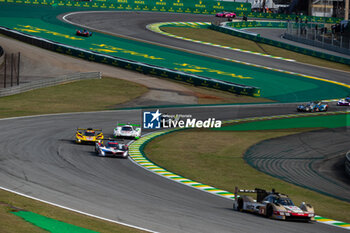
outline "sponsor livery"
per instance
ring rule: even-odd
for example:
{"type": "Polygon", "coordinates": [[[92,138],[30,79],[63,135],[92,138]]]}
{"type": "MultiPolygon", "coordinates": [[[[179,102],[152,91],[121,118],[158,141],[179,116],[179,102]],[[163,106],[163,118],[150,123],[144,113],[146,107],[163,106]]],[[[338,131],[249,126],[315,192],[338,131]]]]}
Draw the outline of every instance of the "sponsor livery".
{"type": "Polygon", "coordinates": [[[100,142],[96,142],[95,146],[95,150],[98,155],[101,156],[119,157],[123,158],[127,158],[129,154],[128,153],[128,146],[122,142],[111,139],[107,139],[109,140],[104,140],[100,142]]]}
{"type": "Polygon", "coordinates": [[[308,103],[300,105],[297,106],[297,111],[300,112],[320,112],[327,111],[329,106],[327,105],[329,104],[318,101],[313,101],[308,103]]]}
{"type": "Polygon", "coordinates": [[[75,139],[76,143],[91,143],[100,142],[104,137],[101,129],[97,129],[89,128],[85,129],[81,128],[78,128],[76,132],[76,136],[75,139]]]}
{"type": "Polygon", "coordinates": [[[116,137],[122,138],[126,138],[139,139],[141,135],[141,130],[140,125],[136,124],[117,124],[117,126],[114,130],[113,136],[116,137]]]}
{"type": "Polygon", "coordinates": [[[233,205],[233,209],[239,211],[243,211],[250,212],[265,216],[270,218],[284,220],[293,220],[314,221],[315,214],[312,206],[303,202],[301,203],[300,207],[294,205],[292,201],[287,195],[278,193],[272,190],[272,192],[268,192],[265,190],[256,188],[255,190],[239,190],[236,186],[235,191],[235,200],[233,205]],[[257,193],[257,199],[255,200],[250,196],[242,195],[238,196],[238,193],[257,193]]]}

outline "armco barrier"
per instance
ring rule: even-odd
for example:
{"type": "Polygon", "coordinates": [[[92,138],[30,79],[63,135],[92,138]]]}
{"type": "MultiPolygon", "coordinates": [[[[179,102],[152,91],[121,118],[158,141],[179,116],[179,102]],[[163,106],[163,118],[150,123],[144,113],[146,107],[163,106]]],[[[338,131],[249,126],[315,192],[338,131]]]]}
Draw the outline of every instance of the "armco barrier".
{"type": "Polygon", "coordinates": [[[345,162],[345,169],[346,173],[350,176],[350,154],[349,151],[346,155],[345,162]]]}
{"type": "Polygon", "coordinates": [[[66,75],[61,76],[54,78],[48,78],[40,80],[37,80],[27,83],[16,86],[0,89],[0,97],[8,96],[17,94],[45,87],[55,86],[56,85],[61,84],[72,81],[84,80],[91,79],[100,79],[101,77],[101,73],[99,72],[91,72],[89,73],[81,73],[66,75]]]}
{"type": "Polygon", "coordinates": [[[38,37],[33,36],[3,27],[0,27],[0,33],[27,43],[53,51],[77,57],[87,60],[101,63],[132,70],[142,73],[183,82],[197,86],[202,86],[238,94],[243,95],[255,96],[256,97],[260,96],[260,89],[256,87],[247,86],[233,83],[200,76],[160,67],[139,62],[120,58],[95,52],[74,47],[58,43],[38,37]]]}
{"type": "Polygon", "coordinates": [[[57,0],[0,0],[0,2],[7,3],[35,5],[70,7],[82,8],[96,10],[115,10],[138,11],[168,12],[179,13],[210,14],[214,14],[221,11],[233,11],[239,16],[245,15],[251,18],[261,18],[283,20],[295,20],[297,17],[304,20],[306,19],[310,22],[317,22],[334,24],[342,20],[338,18],[326,17],[303,16],[297,15],[277,14],[269,13],[251,12],[251,3],[205,0],[95,0],[91,1],[57,0]]]}
{"type": "Polygon", "coordinates": [[[218,31],[235,36],[236,36],[247,39],[257,42],[266,44],[270,45],[289,50],[295,52],[327,60],[344,64],[350,65],[350,59],[345,58],[328,54],[296,46],[288,44],[288,43],[281,42],[258,36],[251,35],[242,31],[238,30],[234,30],[230,27],[226,26],[219,26],[212,24],[210,27],[210,29],[218,31]]]}

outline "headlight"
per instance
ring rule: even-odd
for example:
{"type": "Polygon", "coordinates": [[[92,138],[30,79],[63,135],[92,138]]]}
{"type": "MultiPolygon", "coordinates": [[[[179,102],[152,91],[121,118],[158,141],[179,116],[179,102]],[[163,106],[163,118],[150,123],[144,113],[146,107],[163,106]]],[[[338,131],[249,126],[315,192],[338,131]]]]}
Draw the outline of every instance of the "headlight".
{"type": "Polygon", "coordinates": [[[308,217],[314,217],[314,214],[309,214],[308,217]]]}
{"type": "Polygon", "coordinates": [[[103,150],[102,150],[100,150],[101,155],[103,155],[104,157],[105,153],[103,150]]]}
{"type": "Polygon", "coordinates": [[[128,153],[126,150],[123,154],[124,158],[125,157],[129,154],[128,153]]]}

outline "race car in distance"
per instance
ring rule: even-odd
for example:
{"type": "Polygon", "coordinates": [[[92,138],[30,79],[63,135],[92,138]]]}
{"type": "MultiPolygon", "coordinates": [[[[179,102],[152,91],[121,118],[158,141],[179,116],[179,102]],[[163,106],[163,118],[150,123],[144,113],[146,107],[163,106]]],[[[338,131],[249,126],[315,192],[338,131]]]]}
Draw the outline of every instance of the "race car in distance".
{"type": "Polygon", "coordinates": [[[337,103],[338,106],[350,106],[350,98],[348,97],[344,99],[340,99],[337,103]]]}
{"type": "Polygon", "coordinates": [[[315,214],[312,206],[303,202],[301,203],[300,207],[295,206],[291,199],[287,195],[278,193],[273,189],[270,193],[265,190],[256,188],[255,190],[239,190],[236,186],[235,191],[235,200],[233,205],[233,209],[239,211],[244,211],[253,213],[275,219],[286,220],[293,220],[314,221],[315,214]],[[244,195],[238,196],[238,193],[257,193],[257,198],[256,200],[250,196],[244,195]]]}
{"type": "Polygon", "coordinates": [[[235,18],[236,16],[236,14],[232,12],[219,12],[214,16],[218,17],[231,18],[235,18]]]}
{"type": "Polygon", "coordinates": [[[328,109],[328,104],[318,101],[315,101],[300,105],[297,106],[297,111],[300,112],[318,112],[327,111],[328,109]]]}
{"type": "Polygon", "coordinates": [[[76,134],[76,143],[91,143],[100,142],[104,137],[101,129],[97,129],[89,128],[85,129],[81,128],[78,128],[76,134]]]}
{"type": "Polygon", "coordinates": [[[126,138],[139,139],[141,135],[141,129],[140,125],[136,124],[117,124],[117,126],[114,130],[113,136],[115,137],[126,138]]]}
{"type": "Polygon", "coordinates": [[[88,37],[92,36],[92,32],[87,31],[89,30],[84,29],[82,30],[76,30],[76,35],[79,36],[88,37]]]}
{"type": "Polygon", "coordinates": [[[106,140],[102,140],[101,142],[96,142],[95,150],[99,156],[107,156],[116,157],[127,158],[129,154],[128,153],[128,146],[122,142],[116,140],[110,139],[106,140]]]}

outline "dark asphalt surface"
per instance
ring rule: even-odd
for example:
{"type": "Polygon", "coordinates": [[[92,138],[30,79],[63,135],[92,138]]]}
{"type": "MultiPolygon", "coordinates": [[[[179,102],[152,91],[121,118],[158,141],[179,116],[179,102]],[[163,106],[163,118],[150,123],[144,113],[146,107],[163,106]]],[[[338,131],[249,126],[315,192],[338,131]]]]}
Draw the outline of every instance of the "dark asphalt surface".
{"type": "Polygon", "coordinates": [[[244,53],[205,45],[191,42],[169,37],[150,31],[145,27],[149,24],[159,22],[174,22],[178,21],[185,22],[209,22],[219,20],[213,16],[207,15],[179,14],[173,13],[139,12],[95,12],[91,13],[80,13],[69,15],[66,19],[74,23],[85,25],[89,27],[116,34],[123,36],[130,37],[151,42],[195,52],[207,55],[232,59],[270,67],[304,74],[329,79],[346,83],[350,83],[350,73],[346,72],[309,65],[295,62],[291,62],[244,53]]]}
{"type": "MultiPolygon", "coordinates": [[[[76,127],[95,127],[102,128],[106,136],[111,135],[117,121],[121,122],[126,119],[132,123],[140,122],[141,114],[139,110],[118,111],[59,115],[0,120],[1,133],[0,154],[0,183],[4,187],[58,204],[89,213],[130,224],[161,232],[264,232],[346,232],[346,230],[317,223],[284,222],[266,219],[263,217],[232,211],[232,201],[196,190],[179,184],[151,173],[137,166],[129,160],[97,157],[94,153],[94,147],[87,145],[78,145],[73,142],[76,127]]],[[[263,106],[197,108],[181,109],[181,111],[197,117],[212,116],[218,119],[229,119],[261,115],[263,106]]],[[[277,106],[270,107],[266,105],[264,110],[268,109],[271,115],[281,112],[277,106]]],[[[293,107],[284,109],[284,113],[295,111],[293,107]]],[[[165,109],[170,113],[173,109],[165,109]]]]}
{"type": "MultiPolygon", "coordinates": [[[[295,222],[286,222],[271,220],[248,214],[232,211],[232,201],[196,190],[176,183],[158,176],[138,167],[129,160],[109,158],[103,158],[95,156],[93,146],[73,144],[75,128],[89,126],[102,128],[106,136],[111,135],[117,121],[125,121],[135,123],[140,122],[141,112],[137,110],[118,111],[92,113],[70,114],[0,120],[0,135],[2,139],[0,143],[0,182],[2,186],[38,198],[75,209],[111,219],[161,232],[263,232],[347,232],[346,230],[318,223],[310,224],[295,222]]],[[[200,118],[214,117],[221,120],[258,116],[295,113],[295,105],[268,104],[270,105],[261,105],[175,108],[165,109],[161,112],[191,114],[195,117],[200,118]]],[[[110,23],[109,28],[117,21],[119,30],[129,31],[140,36],[144,34],[150,37],[165,40],[170,39],[145,30],[141,32],[135,32],[131,22],[113,15],[114,23],[110,23]]],[[[129,17],[136,20],[136,29],[140,29],[150,22],[159,22],[154,14],[140,13],[134,13],[139,17],[129,17]]],[[[281,61],[245,55],[224,51],[240,60],[245,59],[251,62],[257,61],[277,65],[281,61]]],[[[106,23],[95,16],[86,21],[96,22],[100,25],[106,23]]],[[[176,41],[183,46],[194,49],[194,44],[181,41],[176,41]]],[[[342,72],[327,70],[323,72],[336,72],[334,79],[340,79],[342,72]]],[[[171,17],[167,14],[164,20],[173,21],[184,21],[171,17]]],[[[297,70],[305,68],[312,73],[311,67],[302,65],[297,70]]],[[[198,47],[197,49],[207,51],[209,47],[198,47]]],[[[120,12],[126,17],[132,13],[120,12]]],[[[182,15],[181,17],[198,17],[191,15],[182,15]]],[[[295,63],[283,63],[287,67],[295,63]]]]}
{"type": "Polygon", "coordinates": [[[349,143],[350,137],[350,133],[349,129],[343,128],[333,129],[321,130],[272,139],[259,143],[248,150],[244,157],[247,162],[258,170],[278,178],[310,189],[336,198],[350,202],[350,180],[345,173],[344,160],[346,152],[350,150],[349,143]]]}

